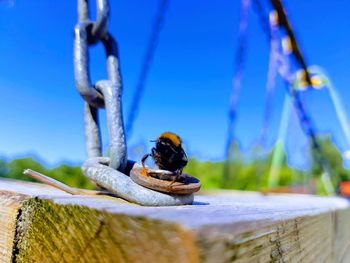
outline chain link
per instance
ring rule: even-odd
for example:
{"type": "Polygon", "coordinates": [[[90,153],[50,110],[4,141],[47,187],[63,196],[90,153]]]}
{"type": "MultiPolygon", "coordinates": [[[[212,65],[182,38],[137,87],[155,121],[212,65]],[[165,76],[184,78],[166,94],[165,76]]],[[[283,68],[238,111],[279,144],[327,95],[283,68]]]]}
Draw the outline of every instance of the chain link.
{"type": "MultiPolygon", "coordinates": [[[[95,43],[103,38],[107,31],[108,22],[110,9],[109,6],[109,2],[106,0],[96,0],[96,8],[97,12],[96,21],[92,23],[90,38],[91,43],[95,43]]],[[[78,20],[80,23],[83,22],[91,22],[89,13],[88,0],[78,0],[78,20]]]]}
{"type": "Polygon", "coordinates": [[[84,116],[86,147],[88,158],[82,166],[82,170],[85,176],[92,180],[98,185],[119,196],[129,201],[144,205],[161,206],[168,205],[178,205],[191,204],[193,201],[193,194],[185,195],[173,195],[161,193],[150,189],[145,188],[132,181],[129,175],[132,168],[139,166],[135,162],[127,160],[127,151],[123,120],[122,105],[122,84],[118,58],[118,47],[116,42],[107,29],[109,13],[109,6],[107,0],[97,0],[97,17],[96,22],[90,21],[89,17],[88,0],[78,0],[78,22],[75,27],[74,40],[74,67],[76,87],[85,101],[84,116]],[[98,81],[94,86],[91,82],[89,68],[89,47],[101,41],[106,51],[108,79],[98,81]],[[106,110],[108,131],[109,137],[109,157],[102,157],[101,140],[100,129],[98,117],[98,109],[104,107],[106,110]]]}
{"type": "Polygon", "coordinates": [[[79,92],[85,101],[84,117],[85,127],[86,147],[88,158],[97,157],[102,156],[101,138],[98,117],[98,108],[106,108],[108,130],[109,136],[109,151],[110,159],[109,166],[114,169],[124,172],[127,162],[127,151],[122,112],[121,98],[122,90],[122,83],[120,75],[118,56],[118,47],[114,38],[107,30],[109,15],[109,5],[107,0],[96,0],[97,18],[95,22],[90,21],[88,4],[88,0],[78,0],[78,23],[75,27],[74,34],[74,69],[76,86],[79,92]],[[108,79],[98,81],[94,86],[91,82],[89,67],[89,47],[99,42],[102,43],[105,49],[107,64],[108,79]]]}
{"type": "Polygon", "coordinates": [[[104,100],[102,94],[97,91],[92,84],[90,79],[89,64],[89,56],[88,49],[89,45],[88,40],[88,32],[87,27],[92,24],[88,22],[83,22],[77,24],[74,30],[74,63],[75,83],[78,90],[80,94],[88,104],[97,108],[104,108],[104,100]]]}

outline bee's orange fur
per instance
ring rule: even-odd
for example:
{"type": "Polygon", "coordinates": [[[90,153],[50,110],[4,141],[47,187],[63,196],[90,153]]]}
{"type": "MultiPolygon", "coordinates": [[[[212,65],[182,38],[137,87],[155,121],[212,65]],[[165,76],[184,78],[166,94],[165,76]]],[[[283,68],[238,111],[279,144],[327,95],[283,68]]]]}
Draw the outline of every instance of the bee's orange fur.
{"type": "Polygon", "coordinates": [[[166,132],[162,133],[159,137],[160,138],[169,139],[176,147],[180,146],[182,142],[181,141],[180,137],[177,135],[171,132],[166,132]]]}

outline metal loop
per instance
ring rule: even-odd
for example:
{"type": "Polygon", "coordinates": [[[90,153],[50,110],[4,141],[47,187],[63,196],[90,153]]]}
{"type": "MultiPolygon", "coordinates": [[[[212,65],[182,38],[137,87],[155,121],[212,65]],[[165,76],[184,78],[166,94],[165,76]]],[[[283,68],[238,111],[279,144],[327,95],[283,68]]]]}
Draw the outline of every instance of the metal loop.
{"type": "MultiPolygon", "coordinates": [[[[105,106],[102,94],[97,91],[92,84],[91,81],[89,69],[89,57],[87,35],[87,28],[92,24],[88,23],[80,23],[75,27],[74,34],[74,63],[75,83],[77,88],[79,92],[86,102],[87,102],[92,106],[96,108],[102,108],[105,106]]],[[[107,65],[108,79],[112,81],[115,84],[121,86],[121,81],[118,57],[118,47],[116,42],[112,36],[108,32],[101,40],[104,46],[106,54],[107,60],[107,65]]]]}
{"type": "Polygon", "coordinates": [[[108,0],[96,0],[96,9],[97,13],[95,22],[90,20],[88,2],[88,0],[78,0],[78,18],[79,22],[92,22],[92,27],[90,32],[89,30],[89,35],[88,39],[90,44],[95,43],[103,38],[107,32],[108,21],[109,17],[110,9],[108,0]]]}
{"type": "Polygon", "coordinates": [[[74,65],[75,83],[78,90],[81,95],[84,99],[88,103],[96,108],[100,108],[104,106],[103,96],[95,89],[91,83],[90,77],[89,66],[88,38],[87,31],[87,27],[92,24],[88,23],[78,23],[75,28],[74,33],[74,65]]]}
{"type": "Polygon", "coordinates": [[[102,39],[105,35],[107,31],[108,22],[110,10],[108,1],[106,0],[96,0],[97,12],[97,17],[96,21],[93,25],[91,33],[92,33],[93,38],[97,40],[102,39]]]}
{"type": "Polygon", "coordinates": [[[127,151],[126,140],[124,132],[124,126],[122,110],[121,95],[121,85],[118,86],[109,80],[104,80],[97,82],[96,87],[103,95],[105,100],[107,118],[107,122],[109,137],[109,150],[110,162],[109,166],[121,172],[125,172],[127,161],[127,151]]]}
{"type": "MultiPolygon", "coordinates": [[[[108,158],[93,158],[86,160],[82,167],[83,173],[93,181],[102,187],[107,189],[118,196],[131,202],[146,206],[164,206],[185,205],[189,205],[193,203],[194,198],[193,194],[181,195],[172,195],[159,192],[149,189],[137,184],[128,176],[105,165],[108,161],[108,158]]],[[[128,162],[128,170],[134,167],[138,167],[138,165],[133,162],[128,162]]]]}
{"type": "Polygon", "coordinates": [[[89,159],[82,166],[83,173],[94,182],[110,191],[127,200],[133,202],[143,205],[176,205],[191,204],[193,201],[193,194],[187,195],[173,195],[161,193],[143,187],[133,182],[129,176],[131,168],[138,165],[127,160],[127,150],[123,119],[121,98],[122,94],[122,83],[118,58],[118,47],[116,42],[112,36],[106,31],[109,12],[108,0],[97,0],[97,19],[95,23],[89,21],[88,0],[78,0],[78,9],[79,23],[76,25],[74,33],[74,70],[76,87],[85,101],[84,119],[85,123],[86,148],[89,159]],[[89,68],[89,45],[96,43],[97,41],[101,41],[105,48],[107,63],[108,80],[98,81],[94,87],[91,82],[89,68]],[[98,108],[106,107],[108,131],[110,141],[109,152],[110,158],[106,158],[102,157],[100,129],[98,119],[98,108]]]}
{"type": "Polygon", "coordinates": [[[107,33],[101,40],[104,46],[107,59],[107,67],[108,79],[112,81],[112,83],[118,86],[118,89],[122,89],[122,81],[120,72],[119,61],[118,47],[117,43],[111,34],[107,33]]]}
{"type": "Polygon", "coordinates": [[[85,132],[86,150],[88,158],[99,157],[103,156],[102,155],[101,138],[99,125],[98,114],[98,109],[91,106],[86,102],[85,101],[84,112],[84,122],[85,132]]]}
{"type": "Polygon", "coordinates": [[[89,15],[88,0],[78,0],[78,9],[77,7],[78,13],[78,21],[80,22],[84,22],[89,20],[89,15]]]}
{"type": "Polygon", "coordinates": [[[76,84],[79,91],[86,101],[85,110],[85,125],[86,147],[87,153],[89,158],[94,157],[98,157],[102,155],[101,148],[101,139],[97,111],[97,107],[106,106],[107,122],[110,142],[109,149],[111,161],[109,166],[123,172],[125,168],[127,160],[126,153],[127,152],[124,131],[124,125],[122,115],[121,97],[122,91],[122,83],[120,75],[118,56],[118,49],[117,44],[113,37],[107,33],[101,40],[105,49],[107,60],[107,64],[108,80],[99,81],[95,87],[91,84],[88,65],[89,61],[88,47],[86,43],[86,28],[91,24],[87,23],[81,23],[76,26],[74,59],[75,61],[76,84]],[[104,102],[101,106],[95,102],[104,102]],[[97,98],[92,96],[97,94],[97,98]]]}

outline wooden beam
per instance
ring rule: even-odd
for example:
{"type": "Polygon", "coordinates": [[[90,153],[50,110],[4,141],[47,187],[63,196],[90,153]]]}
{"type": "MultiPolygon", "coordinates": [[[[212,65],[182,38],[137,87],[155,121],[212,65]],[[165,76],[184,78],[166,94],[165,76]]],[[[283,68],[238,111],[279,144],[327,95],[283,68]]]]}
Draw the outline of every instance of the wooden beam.
{"type": "Polygon", "coordinates": [[[10,262],[12,258],[12,253],[13,245],[15,237],[17,217],[18,217],[19,210],[23,202],[28,199],[26,196],[19,194],[15,195],[9,192],[0,190],[0,262],[10,262]]]}
{"type": "Polygon", "coordinates": [[[350,243],[350,208],[347,200],[339,198],[328,198],[300,195],[276,195],[266,196],[255,193],[220,192],[210,195],[200,195],[196,196],[194,205],[174,207],[143,207],[131,204],[115,197],[70,195],[45,185],[0,179],[0,262],[160,262],[298,262],[347,262],[350,243]]]}

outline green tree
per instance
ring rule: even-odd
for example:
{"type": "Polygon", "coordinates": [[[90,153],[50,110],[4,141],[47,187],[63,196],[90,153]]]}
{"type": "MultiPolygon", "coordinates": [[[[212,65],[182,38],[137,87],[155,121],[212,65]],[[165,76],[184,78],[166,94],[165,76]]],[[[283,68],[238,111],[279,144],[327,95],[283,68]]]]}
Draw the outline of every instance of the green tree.
{"type": "Polygon", "coordinates": [[[7,165],[7,173],[6,177],[14,179],[16,179],[28,181],[35,181],[35,180],[25,175],[23,175],[23,171],[28,168],[39,172],[45,174],[47,171],[43,165],[36,161],[32,158],[19,158],[21,159],[17,159],[10,161],[7,165]]]}
{"type": "Polygon", "coordinates": [[[82,188],[93,189],[94,185],[83,174],[80,167],[75,166],[71,166],[63,164],[53,169],[49,169],[44,166],[37,161],[32,158],[22,158],[13,160],[8,163],[4,161],[0,161],[0,176],[15,179],[27,181],[36,181],[33,179],[23,174],[24,169],[31,169],[50,177],[55,179],[70,186],[82,188]]]}
{"type": "MultiPolygon", "coordinates": [[[[318,139],[322,153],[322,157],[327,163],[329,167],[331,179],[334,185],[338,185],[340,181],[348,180],[350,179],[349,175],[349,171],[343,167],[343,160],[342,156],[340,152],[332,141],[330,136],[319,137],[318,139]]],[[[310,153],[312,157],[313,162],[312,163],[311,171],[314,177],[319,177],[323,172],[321,163],[315,158],[316,154],[314,149],[310,148],[310,153]]]]}

